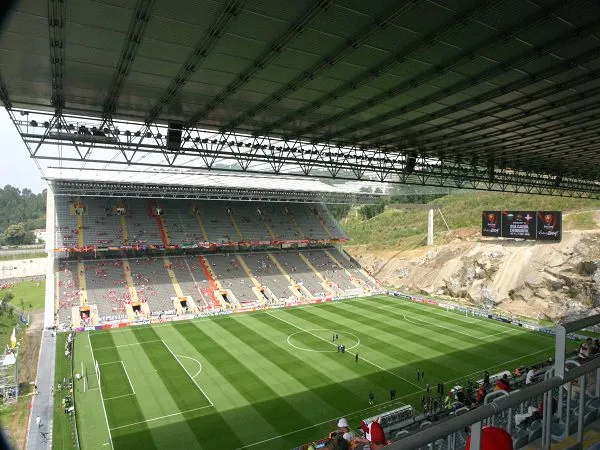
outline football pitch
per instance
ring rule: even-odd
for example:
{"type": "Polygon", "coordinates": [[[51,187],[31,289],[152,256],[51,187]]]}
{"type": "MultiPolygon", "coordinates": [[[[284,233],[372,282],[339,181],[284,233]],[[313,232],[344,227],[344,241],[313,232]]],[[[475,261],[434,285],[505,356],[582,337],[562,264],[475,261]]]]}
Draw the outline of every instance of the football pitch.
{"type": "Polygon", "coordinates": [[[553,355],[554,338],[510,325],[385,296],[321,304],[95,332],[79,333],[75,342],[75,369],[87,373],[87,391],[82,380],[76,383],[77,422],[81,448],[152,449],[176,448],[183,449],[288,449],[325,436],[334,429],[338,418],[346,415],[354,428],[364,418],[407,404],[420,408],[426,382],[434,387],[441,382],[448,386],[480,378],[486,369],[492,373],[541,361],[553,355]],[[377,402],[371,406],[367,400],[371,390],[377,402]],[[396,400],[390,401],[389,392],[393,387],[397,392],[396,400]],[[417,381],[418,370],[425,371],[425,381],[417,381]],[[345,344],[345,354],[337,352],[337,344],[345,344]],[[99,379],[96,374],[95,360],[98,364],[99,379]]]}

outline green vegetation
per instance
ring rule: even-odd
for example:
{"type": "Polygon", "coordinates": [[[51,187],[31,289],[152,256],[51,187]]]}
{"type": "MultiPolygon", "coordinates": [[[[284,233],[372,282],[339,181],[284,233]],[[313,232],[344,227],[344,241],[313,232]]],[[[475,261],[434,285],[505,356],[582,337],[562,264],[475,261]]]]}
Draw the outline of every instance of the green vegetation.
{"type": "Polygon", "coordinates": [[[12,298],[10,300],[10,304],[22,311],[29,312],[31,311],[44,309],[45,305],[45,280],[41,281],[29,281],[17,283],[12,287],[0,291],[2,293],[12,294],[12,298]]]}
{"type": "Polygon", "coordinates": [[[570,214],[563,218],[563,225],[566,229],[577,230],[589,230],[598,229],[598,225],[594,219],[594,211],[583,211],[581,212],[575,212],[570,214]]]}
{"type": "Polygon", "coordinates": [[[39,194],[34,194],[31,190],[27,189],[20,190],[7,184],[4,188],[0,188],[0,245],[25,245],[35,243],[35,237],[30,230],[45,227],[45,217],[46,191],[39,194]]]}
{"type": "Polygon", "coordinates": [[[75,368],[87,373],[88,390],[83,392],[84,380],[77,382],[76,397],[81,448],[85,449],[105,448],[111,438],[115,449],[160,448],[237,448],[262,442],[262,448],[291,448],[324,436],[334,429],[338,418],[345,415],[356,428],[362,419],[407,403],[419,408],[426,383],[462,383],[480,378],[484,370],[495,372],[544,361],[553,354],[553,337],[505,324],[388,297],[381,296],[279,310],[241,314],[147,326],[81,333],[76,337],[75,368]],[[348,348],[345,354],[337,353],[333,333],[348,348]],[[416,381],[416,370],[425,370],[426,381],[416,381]],[[93,371],[94,358],[100,365],[100,382],[93,371]],[[368,391],[375,393],[376,405],[370,406],[368,402],[368,391]],[[397,389],[398,399],[389,402],[390,388],[397,389]],[[355,351],[361,358],[355,363],[355,351]]]}
{"type": "Polygon", "coordinates": [[[14,302],[14,295],[10,292],[0,291],[0,345],[3,349],[9,343],[13,330],[19,319],[19,317],[12,303],[14,302]]]}
{"type": "MultiPolygon", "coordinates": [[[[481,227],[481,210],[560,210],[566,212],[582,212],[600,208],[600,201],[559,197],[541,196],[522,194],[472,192],[468,193],[453,194],[432,200],[432,204],[443,206],[442,213],[451,230],[481,227]]],[[[409,209],[394,209],[387,207],[382,213],[371,218],[367,218],[359,212],[361,208],[353,208],[341,222],[346,232],[352,238],[351,245],[367,245],[371,248],[404,250],[418,247],[426,244],[427,210],[409,209]]],[[[570,219],[573,215],[565,217],[565,228],[568,229],[572,223],[588,223],[593,219],[590,212],[574,215],[580,219],[570,219]]],[[[443,236],[446,228],[440,214],[436,211],[434,222],[434,228],[438,236],[443,236]]]]}

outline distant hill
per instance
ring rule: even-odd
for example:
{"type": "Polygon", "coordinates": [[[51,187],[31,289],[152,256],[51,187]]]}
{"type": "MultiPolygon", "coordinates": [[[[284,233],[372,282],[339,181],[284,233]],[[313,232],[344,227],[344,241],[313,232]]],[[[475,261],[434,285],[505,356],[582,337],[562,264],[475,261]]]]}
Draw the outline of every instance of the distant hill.
{"type": "MultiPolygon", "coordinates": [[[[447,195],[434,200],[429,203],[443,206],[441,212],[451,230],[480,228],[481,222],[481,210],[561,210],[564,214],[564,229],[593,229],[598,228],[594,210],[600,210],[600,201],[560,197],[504,193],[492,193],[472,191],[458,194],[447,195]]],[[[407,250],[426,245],[427,210],[400,210],[391,208],[387,204],[381,213],[367,220],[358,207],[353,207],[340,222],[346,232],[351,237],[350,245],[363,245],[373,249],[407,250]]],[[[440,213],[436,210],[434,224],[437,244],[444,241],[447,229],[440,213]]]]}

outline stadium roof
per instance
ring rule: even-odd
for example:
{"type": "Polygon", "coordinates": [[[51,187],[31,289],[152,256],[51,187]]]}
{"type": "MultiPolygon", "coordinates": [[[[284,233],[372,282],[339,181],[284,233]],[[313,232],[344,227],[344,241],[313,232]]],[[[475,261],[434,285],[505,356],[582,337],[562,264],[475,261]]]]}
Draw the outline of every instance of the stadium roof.
{"type": "Polygon", "coordinates": [[[223,173],[203,171],[190,171],[166,169],[153,169],[141,171],[129,170],[125,172],[112,170],[82,170],[70,168],[50,168],[46,179],[52,183],[52,189],[55,195],[77,195],[100,196],[178,198],[233,200],[259,200],[305,202],[364,203],[377,201],[384,194],[365,191],[364,183],[348,181],[325,181],[312,179],[291,177],[282,178],[274,175],[259,175],[243,173],[223,173]]]}
{"type": "MultiPolygon", "coordinates": [[[[588,196],[600,196],[600,130],[600,2],[590,0],[382,0],[375,1],[345,0],[248,1],[240,0],[70,0],[23,0],[14,2],[0,29],[0,97],[35,157],[132,165],[142,164],[141,155],[154,152],[165,157],[156,165],[192,167],[183,156],[223,156],[246,171],[314,175],[313,170],[327,170],[328,176],[410,183],[588,196]],[[129,122],[140,134],[140,140],[120,138],[116,131],[124,122],[129,122]],[[114,153],[71,149],[82,145],[118,151],[114,153]],[[30,110],[49,113],[33,125],[30,110]],[[43,151],[39,146],[56,143],[62,150],[43,151]],[[90,126],[79,129],[83,116],[90,126]]],[[[217,169],[205,161],[202,167],[217,169]]]]}

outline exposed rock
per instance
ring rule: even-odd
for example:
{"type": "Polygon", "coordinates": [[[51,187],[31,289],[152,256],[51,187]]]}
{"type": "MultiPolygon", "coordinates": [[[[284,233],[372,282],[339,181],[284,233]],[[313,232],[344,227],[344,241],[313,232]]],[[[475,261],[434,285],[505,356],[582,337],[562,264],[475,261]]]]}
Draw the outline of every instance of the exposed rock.
{"type": "Polygon", "coordinates": [[[377,277],[391,287],[464,301],[477,305],[495,306],[506,312],[538,318],[548,318],[554,320],[578,317],[600,308],[600,232],[564,232],[562,241],[558,243],[537,243],[530,241],[485,240],[474,235],[459,239],[450,240],[449,244],[433,248],[424,248],[403,253],[391,252],[371,253],[363,248],[348,247],[348,251],[354,256],[377,277]]]}

